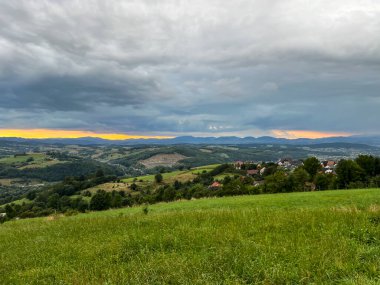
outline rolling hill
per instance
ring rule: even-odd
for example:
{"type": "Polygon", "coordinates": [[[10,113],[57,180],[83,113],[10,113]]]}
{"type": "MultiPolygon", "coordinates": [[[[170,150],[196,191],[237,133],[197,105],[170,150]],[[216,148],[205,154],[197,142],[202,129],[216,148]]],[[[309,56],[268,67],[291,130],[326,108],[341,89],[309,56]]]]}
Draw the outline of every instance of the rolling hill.
{"type": "Polygon", "coordinates": [[[380,280],[380,202],[379,189],[365,190],[333,191],[204,199],[161,204],[90,213],[67,217],[59,216],[13,221],[0,225],[0,284],[7,284],[305,284],[378,284],[380,280]]]}

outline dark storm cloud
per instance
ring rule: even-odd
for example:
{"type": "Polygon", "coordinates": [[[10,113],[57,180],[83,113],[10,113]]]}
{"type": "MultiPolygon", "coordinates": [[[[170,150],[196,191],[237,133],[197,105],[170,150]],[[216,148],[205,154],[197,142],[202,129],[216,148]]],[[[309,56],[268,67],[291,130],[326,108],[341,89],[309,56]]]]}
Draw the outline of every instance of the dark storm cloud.
{"type": "Polygon", "coordinates": [[[0,122],[2,126],[17,128],[30,127],[80,129],[100,131],[178,134],[186,133],[203,134],[264,134],[273,129],[305,129],[338,132],[376,132],[380,106],[380,3],[374,0],[347,0],[331,1],[277,0],[235,1],[207,0],[184,1],[166,0],[157,2],[147,1],[45,1],[22,0],[0,2],[0,122]]]}
{"type": "Polygon", "coordinates": [[[52,111],[60,110],[91,111],[97,104],[104,104],[110,107],[124,105],[134,105],[143,104],[151,96],[159,92],[154,81],[137,79],[133,81],[127,78],[123,78],[113,77],[108,74],[87,74],[84,76],[73,76],[69,75],[57,76],[42,76],[33,80],[25,82],[13,84],[4,84],[0,90],[3,95],[0,99],[0,106],[17,109],[44,109],[52,111]]]}

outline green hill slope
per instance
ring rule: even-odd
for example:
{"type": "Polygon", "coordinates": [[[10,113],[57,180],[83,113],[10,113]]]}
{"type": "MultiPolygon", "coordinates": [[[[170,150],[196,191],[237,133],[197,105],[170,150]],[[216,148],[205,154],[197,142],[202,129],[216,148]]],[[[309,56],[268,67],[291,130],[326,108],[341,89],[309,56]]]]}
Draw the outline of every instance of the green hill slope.
{"type": "Polygon", "coordinates": [[[253,284],[379,284],[380,277],[380,189],[365,190],[333,191],[219,198],[156,204],[148,208],[138,207],[91,213],[68,217],[53,217],[13,221],[0,225],[0,284],[253,284]]]}

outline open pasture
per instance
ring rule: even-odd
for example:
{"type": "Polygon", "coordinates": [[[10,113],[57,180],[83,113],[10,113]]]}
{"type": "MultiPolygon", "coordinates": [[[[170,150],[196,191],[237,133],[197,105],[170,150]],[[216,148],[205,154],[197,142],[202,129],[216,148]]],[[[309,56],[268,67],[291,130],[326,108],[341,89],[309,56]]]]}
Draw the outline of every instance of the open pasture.
{"type": "Polygon", "coordinates": [[[56,216],[8,222],[0,226],[0,283],[5,284],[380,284],[380,189],[372,189],[247,196],[206,199],[157,204],[147,207],[137,207],[83,214],[68,217],[56,216]]]}

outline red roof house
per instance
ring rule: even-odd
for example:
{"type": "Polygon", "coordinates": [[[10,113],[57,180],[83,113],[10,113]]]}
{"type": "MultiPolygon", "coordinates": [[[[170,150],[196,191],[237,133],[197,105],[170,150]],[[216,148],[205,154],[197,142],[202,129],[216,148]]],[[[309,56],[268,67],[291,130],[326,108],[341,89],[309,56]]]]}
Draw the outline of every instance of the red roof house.
{"type": "Polygon", "coordinates": [[[247,175],[253,176],[258,174],[259,172],[259,170],[255,169],[251,169],[253,170],[247,170],[247,175]]]}
{"type": "Polygon", "coordinates": [[[218,189],[223,185],[219,182],[216,181],[212,183],[209,187],[209,189],[218,189]]]}

